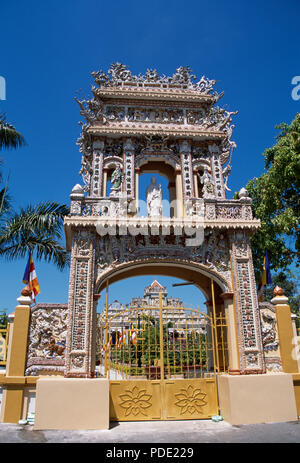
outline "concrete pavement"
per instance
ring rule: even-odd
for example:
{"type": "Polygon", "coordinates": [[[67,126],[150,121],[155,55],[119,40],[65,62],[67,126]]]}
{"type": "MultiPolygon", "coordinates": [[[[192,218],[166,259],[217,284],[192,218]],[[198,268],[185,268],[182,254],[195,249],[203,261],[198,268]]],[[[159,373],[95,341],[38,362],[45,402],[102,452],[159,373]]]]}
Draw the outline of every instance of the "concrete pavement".
{"type": "Polygon", "coordinates": [[[200,420],[201,421],[137,422],[112,423],[110,430],[56,431],[51,430],[41,431],[34,431],[32,425],[21,425],[0,423],[0,443],[104,443],[108,444],[117,443],[147,443],[156,444],[169,443],[174,444],[179,443],[183,444],[194,443],[300,443],[300,421],[284,423],[273,423],[233,426],[224,421],[216,423],[209,420],[200,420]]]}

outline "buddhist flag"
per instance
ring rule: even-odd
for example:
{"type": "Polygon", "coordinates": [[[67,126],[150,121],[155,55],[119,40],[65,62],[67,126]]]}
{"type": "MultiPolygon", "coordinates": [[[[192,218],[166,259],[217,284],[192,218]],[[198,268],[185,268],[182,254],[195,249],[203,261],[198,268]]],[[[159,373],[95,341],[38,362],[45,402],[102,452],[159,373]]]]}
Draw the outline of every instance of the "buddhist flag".
{"type": "Polygon", "coordinates": [[[272,283],[271,273],[270,270],[268,256],[267,251],[265,254],[263,265],[263,270],[261,280],[259,284],[258,291],[258,301],[261,302],[263,298],[263,290],[264,286],[265,286],[272,283]]]}
{"type": "Polygon", "coordinates": [[[28,285],[30,287],[32,294],[32,298],[35,302],[35,296],[40,293],[40,290],[38,281],[33,261],[32,256],[30,253],[23,278],[23,283],[28,285]]]}
{"type": "Polygon", "coordinates": [[[125,338],[123,341],[123,333],[120,333],[120,335],[118,341],[118,346],[116,347],[121,348],[122,344],[123,342],[124,344],[125,338]]]}
{"type": "Polygon", "coordinates": [[[129,334],[128,330],[125,330],[124,341],[124,345],[125,343],[128,347],[129,343],[129,334]]]}
{"type": "Polygon", "coordinates": [[[137,342],[137,335],[135,330],[133,328],[131,331],[131,343],[136,346],[137,342]]]}

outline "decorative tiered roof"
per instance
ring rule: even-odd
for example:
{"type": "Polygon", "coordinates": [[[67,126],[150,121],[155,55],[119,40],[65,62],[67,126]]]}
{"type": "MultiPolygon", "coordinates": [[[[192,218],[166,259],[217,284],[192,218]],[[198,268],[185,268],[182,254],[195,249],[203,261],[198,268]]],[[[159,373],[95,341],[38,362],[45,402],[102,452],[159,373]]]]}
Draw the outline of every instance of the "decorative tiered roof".
{"type": "Polygon", "coordinates": [[[80,151],[84,154],[82,172],[86,172],[86,162],[91,154],[92,146],[95,137],[145,136],[145,145],[139,148],[147,147],[147,139],[153,144],[153,137],[162,137],[158,141],[163,145],[167,138],[188,139],[199,141],[212,140],[220,144],[222,165],[228,160],[231,152],[237,146],[231,139],[234,127],[232,123],[232,117],[238,111],[228,111],[214,104],[224,95],[214,89],[216,82],[203,76],[198,82],[189,67],[179,67],[172,76],[159,75],[155,69],[148,69],[145,75],[140,74],[136,76],[124,65],[120,63],[113,63],[106,74],[103,70],[92,73],[96,85],[92,86],[93,98],[80,101],[76,99],[81,109],[81,114],[87,123],[82,124],[82,134],[78,141],[80,151]]]}

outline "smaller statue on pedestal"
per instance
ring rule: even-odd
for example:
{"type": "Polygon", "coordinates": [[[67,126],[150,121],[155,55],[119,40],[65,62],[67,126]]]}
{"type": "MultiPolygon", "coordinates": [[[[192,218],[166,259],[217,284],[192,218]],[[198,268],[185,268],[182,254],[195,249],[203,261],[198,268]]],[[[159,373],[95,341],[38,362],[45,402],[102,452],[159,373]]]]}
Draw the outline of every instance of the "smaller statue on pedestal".
{"type": "Polygon", "coordinates": [[[212,198],[214,195],[214,187],[211,176],[207,167],[205,165],[203,174],[200,178],[200,180],[203,185],[203,197],[206,198],[212,198]]]}
{"type": "Polygon", "coordinates": [[[119,196],[119,195],[121,191],[121,186],[123,178],[123,176],[121,172],[121,169],[119,164],[117,164],[115,169],[112,174],[111,179],[112,184],[110,196],[115,196],[113,197],[119,196]]]}

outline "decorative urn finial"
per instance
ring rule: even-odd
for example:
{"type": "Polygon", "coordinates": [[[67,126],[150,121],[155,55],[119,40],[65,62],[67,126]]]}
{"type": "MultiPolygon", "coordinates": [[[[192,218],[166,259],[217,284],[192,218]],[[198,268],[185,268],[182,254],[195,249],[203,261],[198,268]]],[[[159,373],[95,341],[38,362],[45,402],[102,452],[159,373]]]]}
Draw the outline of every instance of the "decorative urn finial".
{"type": "Polygon", "coordinates": [[[247,189],[243,187],[243,188],[240,189],[239,194],[239,198],[241,199],[246,198],[248,197],[248,193],[247,189]]]}
{"type": "Polygon", "coordinates": [[[279,296],[284,296],[284,290],[277,285],[274,289],[273,291],[274,297],[279,296]]]}
{"type": "Polygon", "coordinates": [[[272,304],[276,305],[280,305],[288,307],[288,297],[285,296],[284,291],[283,289],[278,286],[276,286],[273,291],[274,296],[271,301],[272,304]]]}
{"type": "Polygon", "coordinates": [[[31,296],[32,294],[32,292],[29,286],[27,285],[22,289],[21,294],[23,296],[31,296]]]}
{"type": "Polygon", "coordinates": [[[76,184],[73,188],[72,190],[72,194],[83,194],[84,192],[83,188],[80,184],[76,184]]]}
{"type": "Polygon", "coordinates": [[[17,300],[20,306],[30,306],[35,302],[32,298],[32,292],[28,284],[21,290],[21,295],[17,300]]]}

